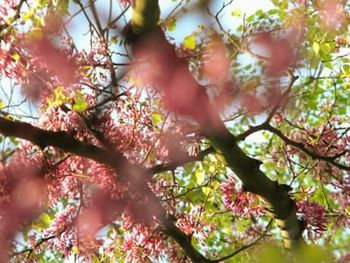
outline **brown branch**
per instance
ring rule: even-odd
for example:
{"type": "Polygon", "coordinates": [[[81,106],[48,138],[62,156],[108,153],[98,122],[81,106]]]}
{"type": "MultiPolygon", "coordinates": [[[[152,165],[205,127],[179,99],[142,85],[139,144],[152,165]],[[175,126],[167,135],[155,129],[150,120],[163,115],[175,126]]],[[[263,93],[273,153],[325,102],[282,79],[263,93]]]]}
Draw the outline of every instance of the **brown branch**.
{"type": "MultiPolygon", "coordinates": [[[[189,85],[193,85],[194,92],[196,93],[196,100],[201,107],[195,107],[195,105],[182,105],[181,112],[197,121],[203,134],[210,140],[213,147],[217,152],[222,154],[226,161],[227,165],[239,178],[242,182],[246,190],[258,195],[262,197],[269,202],[274,212],[274,216],[281,222],[280,227],[284,233],[283,237],[285,246],[290,247],[294,246],[302,240],[302,228],[296,215],[296,203],[291,198],[286,190],[276,182],[270,179],[259,169],[261,162],[248,156],[242,150],[238,145],[236,137],[232,135],[221,120],[219,115],[212,109],[211,104],[204,88],[192,77],[189,81],[189,85]],[[210,116],[210,118],[205,118],[202,116],[210,116]]],[[[178,58],[174,48],[167,40],[164,34],[158,26],[154,25],[153,32],[149,32],[149,28],[140,29],[144,31],[138,34],[134,41],[130,43],[135,51],[140,46],[144,47],[152,43],[151,38],[157,38],[157,52],[163,55],[161,63],[165,66],[170,63],[183,70],[188,72],[190,78],[191,74],[189,71],[187,63],[184,59],[178,58]]],[[[163,89],[166,97],[167,91],[167,84],[173,81],[174,76],[171,73],[162,79],[158,85],[163,89]]],[[[173,67],[169,67],[168,71],[173,71],[173,67]]]]}
{"type": "Polygon", "coordinates": [[[30,255],[35,249],[39,247],[44,243],[48,241],[57,237],[63,233],[63,231],[61,231],[61,232],[55,235],[52,235],[44,238],[40,238],[32,247],[15,252],[11,254],[11,257],[13,257],[17,256],[21,254],[28,253],[27,258],[28,259],[30,255]]]}
{"type": "Polygon", "coordinates": [[[96,8],[95,4],[93,0],[90,0],[90,9],[94,18],[98,31],[101,37],[103,37],[103,32],[104,34],[101,24],[96,8]]]}
{"type": "Polygon", "coordinates": [[[272,220],[270,220],[265,230],[257,239],[250,243],[241,247],[234,251],[230,254],[219,259],[211,261],[214,263],[216,263],[224,261],[231,258],[235,256],[241,252],[255,245],[263,239],[266,235],[267,234],[272,222],[272,220]]]}
{"type": "Polygon", "coordinates": [[[129,4],[119,15],[110,22],[109,23],[105,28],[103,31],[109,30],[108,29],[109,27],[113,27],[114,24],[125,15],[125,13],[129,10],[130,6],[129,4]]]}
{"type": "Polygon", "coordinates": [[[34,144],[44,148],[48,146],[52,146],[67,152],[91,159],[102,164],[107,165],[116,170],[121,181],[125,182],[142,194],[146,200],[150,203],[155,215],[164,227],[164,232],[174,239],[182,248],[188,257],[195,262],[201,262],[206,263],[211,261],[202,256],[192,245],[191,239],[184,234],[175,224],[172,218],[166,215],[166,211],[161,205],[158,199],[146,184],[151,177],[148,170],[130,163],[118,152],[111,149],[106,149],[77,140],[66,132],[60,131],[56,132],[52,131],[47,131],[33,126],[29,124],[17,121],[11,121],[4,118],[0,117],[0,133],[6,136],[15,137],[30,141],[34,144]]]}
{"type": "Polygon", "coordinates": [[[286,143],[300,150],[312,158],[312,159],[324,161],[329,163],[338,168],[346,171],[350,171],[350,167],[339,163],[335,161],[338,158],[344,155],[348,151],[343,151],[340,153],[333,156],[325,156],[317,154],[306,148],[306,147],[303,143],[294,141],[290,139],[286,136],[279,130],[271,125],[267,125],[265,128],[276,135],[286,143]]]}
{"type": "MultiPolygon", "coordinates": [[[[31,255],[36,248],[38,248],[44,243],[52,239],[56,238],[60,236],[66,231],[67,231],[69,226],[73,225],[73,224],[77,219],[80,213],[82,206],[83,202],[82,201],[82,191],[80,191],[80,202],[76,213],[73,219],[68,226],[64,227],[61,231],[60,230],[57,234],[46,237],[41,238],[30,248],[24,249],[20,251],[15,252],[11,254],[11,257],[13,257],[17,256],[21,254],[28,253],[27,258],[26,256],[27,261],[31,255]]],[[[57,165],[62,161],[60,161],[55,165],[57,165]]],[[[65,159],[66,158],[62,159],[65,160],[65,159]]]]}
{"type": "Polygon", "coordinates": [[[209,154],[214,152],[214,148],[210,147],[202,151],[196,156],[189,156],[180,161],[176,162],[172,162],[158,165],[152,167],[148,169],[149,173],[151,174],[162,173],[160,172],[175,170],[177,167],[182,166],[188,163],[196,161],[202,161],[206,155],[207,156],[209,154]]]}

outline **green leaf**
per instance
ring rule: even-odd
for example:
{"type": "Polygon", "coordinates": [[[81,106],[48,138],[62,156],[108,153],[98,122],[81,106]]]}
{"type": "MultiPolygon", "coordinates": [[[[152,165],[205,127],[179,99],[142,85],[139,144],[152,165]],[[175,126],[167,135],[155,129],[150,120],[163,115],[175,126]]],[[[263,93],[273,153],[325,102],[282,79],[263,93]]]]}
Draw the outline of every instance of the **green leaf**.
{"type": "Polygon", "coordinates": [[[236,8],[231,12],[232,17],[233,16],[236,17],[240,17],[242,12],[241,11],[240,9],[236,8]]]}
{"type": "Polygon", "coordinates": [[[189,36],[185,37],[184,41],[184,45],[182,46],[186,49],[188,49],[192,50],[196,48],[196,41],[195,36],[196,35],[192,34],[189,36]]]}
{"type": "Polygon", "coordinates": [[[156,126],[164,120],[164,116],[162,114],[155,112],[152,115],[152,124],[156,126]]]}
{"type": "Polygon", "coordinates": [[[22,16],[23,21],[25,21],[32,18],[35,12],[35,9],[31,8],[28,12],[24,13],[22,16]]]}
{"type": "Polygon", "coordinates": [[[176,18],[172,17],[173,18],[168,19],[166,23],[166,26],[169,31],[174,31],[176,28],[176,18]]]}
{"type": "Polygon", "coordinates": [[[44,6],[47,4],[47,0],[34,0],[35,4],[40,8],[46,7],[44,6]]]}
{"type": "Polygon", "coordinates": [[[205,174],[203,170],[199,169],[200,170],[196,170],[195,175],[196,181],[198,185],[200,185],[204,183],[205,179],[205,174]]]}
{"type": "Polygon", "coordinates": [[[41,29],[39,28],[35,28],[37,29],[34,29],[25,36],[26,40],[39,40],[43,38],[43,33],[41,29]]]}
{"type": "Polygon", "coordinates": [[[69,0],[61,0],[58,2],[57,9],[63,14],[68,14],[68,12],[69,0]]]}
{"type": "Polygon", "coordinates": [[[331,46],[327,43],[323,45],[321,45],[321,48],[322,52],[326,53],[326,54],[330,53],[331,49],[331,46]]]}
{"type": "Polygon", "coordinates": [[[320,50],[320,46],[319,43],[315,42],[314,42],[312,46],[313,50],[315,53],[316,54],[318,54],[320,50]]]}
{"type": "Polygon", "coordinates": [[[34,227],[35,229],[40,230],[44,229],[50,226],[51,222],[51,218],[50,218],[49,214],[45,213],[42,213],[36,221],[35,220],[34,227]]]}
{"type": "Polygon", "coordinates": [[[73,106],[73,110],[77,112],[84,112],[88,107],[88,103],[82,98],[79,98],[75,99],[75,102],[73,106]]]}
{"type": "Polygon", "coordinates": [[[79,248],[77,246],[73,246],[72,249],[72,253],[73,255],[77,255],[79,252],[79,248]]]}

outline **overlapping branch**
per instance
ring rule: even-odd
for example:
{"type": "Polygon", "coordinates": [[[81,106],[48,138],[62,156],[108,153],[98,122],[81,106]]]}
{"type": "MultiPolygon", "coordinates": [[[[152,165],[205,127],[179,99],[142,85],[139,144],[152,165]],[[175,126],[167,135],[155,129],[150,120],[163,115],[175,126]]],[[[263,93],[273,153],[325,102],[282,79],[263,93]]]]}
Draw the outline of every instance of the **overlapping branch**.
{"type": "Polygon", "coordinates": [[[68,133],[60,131],[58,132],[44,130],[33,126],[27,123],[17,121],[13,121],[0,117],[0,133],[4,135],[23,139],[28,141],[43,148],[50,146],[55,147],[64,151],[78,155],[112,167],[118,174],[121,181],[128,184],[139,192],[143,193],[145,198],[153,209],[152,212],[162,224],[164,228],[164,232],[175,240],[182,248],[188,257],[195,262],[211,262],[199,253],[191,244],[191,239],[176,226],[173,218],[167,215],[164,209],[157,198],[148,186],[147,182],[150,178],[149,171],[143,168],[128,162],[122,154],[112,149],[106,149],[87,143],[78,140],[68,133]]]}
{"type": "MultiPolygon", "coordinates": [[[[281,228],[284,241],[286,247],[291,247],[296,245],[302,238],[302,227],[296,215],[296,203],[291,198],[286,190],[274,181],[269,179],[259,168],[261,162],[248,156],[242,150],[237,143],[237,138],[232,134],[229,131],[220,119],[219,115],[210,109],[210,103],[204,87],[202,87],[192,78],[187,76],[190,75],[186,61],[177,57],[173,46],[168,43],[164,35],[156,24],[153,25],[153,32],[150,31],[150,24],[147,22],[143,32],[141,24],[134,33],[140,36],[135,38],[135,42],[130,43],[134,49],[141,45],[147,45],[147,41],[152,37],[156,37],[157,41],[158,51],[163,60],[158,61],[158,63],[172,63],[180,68],[182,72],[187,71],[186,76],[188,79],[187,85],[192,88],[192,92],[196,94],[196,98],[201,109],[194,109],[193,105],[185,105],[185,103],[177,101],[170,101],[171,105],[179,104],[176,108],[178,112],[191,117],[197,121],[203,134],[210,140],[214,149],[225,158],[228,167],[230,167],[241,180],[246,190],[262,197],[267,200],[270,204],[278,221],[279,227],[281,228]],[[175,61],[165,61],[165,59],[171,59],[175,61]],[[202,117],[207,115],[207,119],[202,117]]],[[[158,84],[163,85],[165,97],[172,92],[171,87],[164,87],[173,81],[174,76],[168,73],[158,84]]],[[[154,0],[152,5],[147,5],[148,1],[142,0],[138,0],[144,3],[145,8],[152,8],[149,6],[154,6],[154,0]]],[[[139,15],[148,15],[152,13],[149,9],[138,14],[139,15]]],[[[144,19],[148,21],[153,21],[153,18],[145,17],[144,19]]],[[[168,100],[173,99],[168,96],[168,100]]],[[[170,67],[169,71],[174,69],[170,67]]]]}

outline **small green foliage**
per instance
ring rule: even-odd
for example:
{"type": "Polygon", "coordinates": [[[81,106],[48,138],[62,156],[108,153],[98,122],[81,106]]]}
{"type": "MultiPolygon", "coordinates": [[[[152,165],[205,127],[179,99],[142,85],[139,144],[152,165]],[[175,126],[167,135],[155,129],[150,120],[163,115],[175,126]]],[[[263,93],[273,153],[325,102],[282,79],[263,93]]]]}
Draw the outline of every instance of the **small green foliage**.
{"type": "Polygon", "coordinates": [[[152,124],[157,127],[158,126],[164,121],[164,117],[161,113],[155,112],[153,113],[152,114],[152,124]]]}
{"type": "Polygon", "coordinates": [[[34,228],[39,231],[45,229],[49,227],[51,223],[51,218],[49,214],[47,213],[42,213],[39,217],[34,223],[34,228]]]}
{"type": "Polygon", "coordinates": [[[313,49],[316,55],[318,55],[320,50],[320,46],[319,43],[315,42],[314,42],[312,46],[313,49]]]}
{"type": "Polygon", "coordinates": [[[242,11],[240,9],[236,8],[231,12],[232,17],[233,16],[236,17],[240,17],[242,13],[242,11]]]}
{"type": "Polygon", "coordinates": [[[195,34],[192,34],[190,35],[186,37],[185,37],[183,46],[185,49],[194,50],[196,47],[196,39],[195,34]]]}
{"type": "Polygon", "coordinates": [[[87,102],[84,98],[80,97],[79,97],[75,99],[74,102],[73,106],[73,110],[80,113],[80,112],[84,112],[88,107],[88,103],[87,102]]]}
{"type": "Polygon", "coordinates": [[[176,25],[177,21],[175,17],[173,17],[169,18],[168,20],[166,20],[165,24],[166,26],[169,31],[174,31],[176,29],[176,25]]]}

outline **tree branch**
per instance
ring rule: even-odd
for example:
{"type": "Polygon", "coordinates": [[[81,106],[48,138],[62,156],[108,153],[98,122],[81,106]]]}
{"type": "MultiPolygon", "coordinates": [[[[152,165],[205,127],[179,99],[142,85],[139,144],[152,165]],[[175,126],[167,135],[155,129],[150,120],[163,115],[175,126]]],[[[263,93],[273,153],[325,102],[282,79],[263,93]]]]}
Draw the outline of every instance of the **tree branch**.
{"type": "Polygon", "coordinates": [[[67,133],[62,131],[57,132],[44,130],[33,126],[27,123],[17,121],[13,121],[0,117],[0,131],[3,135],[20,138],[28,141],[43,148],[48,146],[52,146],[71,153],[94,160],[95,161],[109,166],[115,170],[122,181],[128,184],[139,192],[141,191],[145,198],[151,205],[147,208],[152,208],[152,211],[165,228],[164,232],[174,239],[182,248],[188,257],[195,262],[201,262],[206,263],[211,261],[202,256],[192,245],[191,241],[175,224],[172,218],[166,215],[166,211],[161,205],[158,199],[147,185],[147,183],[151,177],[148,170],[136,165],[129,163],[121,153],[111,149],[106,149],[80,141],[76,139],[67,133]]]}
{"type": "Polygon", "coordinates": [[[216,263],[224,261],[233,257],[243,251],[255,245],[263,239],[266,235],[267,234],[272,222],[272,220],[270,220],[264,232],[255,240],[250,243],[243,246],[234,251],[230,254],[219,259],[211,261],[214,263],[216,263]]]}
{"type": "MultiPolygon", "coordinates": [[[[177,113],[189,116],[198,122],[202,132],[211,142],[214,149],[218,152],[222,154],[226,161],[228,167],[232,169],[242,182],[246,190],[258,195],[262,197],[270,203],[274,212],[275,217],[283,233],[284,245],[289,248],[296,245],[302,238],[302,228],[296,215],[296,203],[291,198],[286,190],[277,183],[269,179],[259,168],[261,162],[246,155],[238,145],[236,136],[232,135],[221,120],[219,114],[213,110],[207,94],[204,87],[198,84],[189,71],[187,63],[184,59],[178,58],[174,48],[167,40],[164,34],[156,24],[148,25],[145,27],[138,27],[134,33],[138,36],[134,42],[130,42],[133,49],[137,51],[139,47],[154,49],[153,38],[157,38],[157,51],[160,56],[160,60],[156,63],[162,63],[163,67],[168,67],[166,71],[168,73],[155,85],[163,90],[163,93],[167,100],[171,100],[174,105],[178,104],[176,109],[177,113]],[[182,101],[176,101],[172,97],[172,92],[168,85],[174,81],[174,76],[171,72],[177,71],[185,72],[188,86],[192,88],[192,93],[195,93],[196,101],[201,107],[195,107],[189,99],[187,103],[182,101]]],[[[154,0],[137,0],[146,4],[152,2],[155,8],[154,0]]],[[[143,10],[140,14],[145,16],[151,12],[148,8],[147,12],[143,10]]]]}
{"type": "Polygon", "coordinates": [[[309,156],[313,159],[315,159],[327,162],[338,168],[346,171],[350,171],[350,167],[339,163],[335,161],[336,159],[340,157],[346,153],[346,151],[344,151],[340,153],[333,156],[326,156],[320,155],[309,150],[306,147],[303,143],[297,142],[290,139],[281,132],[281,131],[270,125],[268,125],[264,128],[269,131],[276,135],[286,143],[300,150],[309,156]]]}

